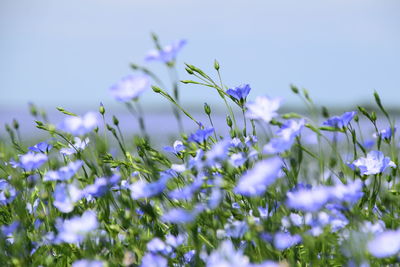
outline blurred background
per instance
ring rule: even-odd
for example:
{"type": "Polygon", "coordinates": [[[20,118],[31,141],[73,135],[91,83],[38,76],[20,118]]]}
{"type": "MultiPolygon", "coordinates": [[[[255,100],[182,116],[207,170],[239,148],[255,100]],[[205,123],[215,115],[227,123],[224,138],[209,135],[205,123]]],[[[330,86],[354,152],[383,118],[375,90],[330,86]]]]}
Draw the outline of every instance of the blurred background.
{"type": "MultiPolygon", "coordinates": [[[[253,89],[249,97],[251,99],[258,95],[281,96],[285,99],[285,107],[289,109],[303,106],[302,102],[291,92],[289,85],[294,84],[301,88],[307,88],[316,103],[333,107],[352,107],[373,101],[372,93],[376,88],[386,106],[397,107],[400,94],[400,0],[282,0],[278,1],[262,0],[206,0],[200,1],[178,0],[71,0],[65,1],[43,0],[0,0],[0,123],[10,122],[13,117],[23,119],[29,115],[27,103],[32,102],[56,114],[55,106],[60,106],[77,113],[96,109],[101,101],[107,109],[116,113],[125,112],[124,107],[111,97],[108,90],[110,86],[131,72],[130,63],[144,64],[167,80],[167,72],[161,63],[144,63],[144,55],[154,47],[150,35],[151,31],[158,34],[162,44],[166,45],[175,40],[185,38],[188,42],[179,55],[177,65],[181,80],[191,77],[184,71],[184,62],[193,64],[213,74],[213,62],[215,58],[220,62],[224,83],[231,87],[248,82],[253,89]]],[[[185,107],[201,110],[205,101],[217,107],[223,105],[216,92],[206,88],[183,85],[181,89],[182,102],[185,107]]],[[[149,90],[141,97],[145,112],[158,112],[171,107],[167,101],[149,90]]]]}

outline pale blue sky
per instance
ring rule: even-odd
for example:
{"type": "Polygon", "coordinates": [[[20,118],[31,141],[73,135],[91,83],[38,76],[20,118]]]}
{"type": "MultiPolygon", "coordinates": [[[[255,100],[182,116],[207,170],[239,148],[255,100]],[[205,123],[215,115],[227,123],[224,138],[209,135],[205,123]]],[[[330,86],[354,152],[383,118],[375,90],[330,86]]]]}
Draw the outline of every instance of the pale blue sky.
{"type": "MultiPolygon", "coordinates": [[[[327,105],[344,105],[371,101],[373,89],[379,90],[385,103],[397,106],[400,96],[400,0],[281,0],[277,1],[261,0],[205,0],[201,1],[179,0],[72,0],[65,1],[43,0],[0,0],[0,106],[16,109],[26,109],[26,103],[30,101],[49,108],[57,106],[91,109],[96,107],[101,100],[108,106],[114,106],[115,102],[108,93],[109,86],[130,72],[129,62],[143,63],[144,54],[153,46],[149,35],[151,31],[157,32],[164,44],[179,38],[187,38],[188,44],[180,54],[178,63],[182,80],[189,77],[184,71],[183,62],[191,63],[211,72],[213,61],[216,57],[221,64],[224,81],[229,87],[248,82],[253,88],[251,97],[258,95],[283,96],[288,104],[300,104],[299,100],[293,96],[289,88],[289,83],[308,88],[315,101],[327,105]]],[[[206,88],[183,86],[182,91],[184,102],[202,106],[205,101],[213,103],[217,101],[217,94],[206,88]]],[[[143,100],[146,106],[158,106],[166,101],[150,91],[145,93],[143,100]]],[[[156,70],[164,74],[160,64],[152,63],[156,70]]]]}

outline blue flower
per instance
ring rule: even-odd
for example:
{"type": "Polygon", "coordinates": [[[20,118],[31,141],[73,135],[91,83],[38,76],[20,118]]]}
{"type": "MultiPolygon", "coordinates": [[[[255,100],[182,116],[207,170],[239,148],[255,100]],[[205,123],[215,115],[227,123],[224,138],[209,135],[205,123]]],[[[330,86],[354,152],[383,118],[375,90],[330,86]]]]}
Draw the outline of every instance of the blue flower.
{"type": "Polygon", "coordinates": [[[206,141],[209,136],[211,136],[214,131],[214,129],[212,128],[207,128],[205,129],[199,129],[194,133],[189,136],[188,141],[193,142],[202,143],[206,141]]]}
{"type": "Polygon", "coordinates": [[[149,252],[150,253],[145,254],[143,258],[142,259],[142,264],[139,266],[144,267],[166,267],[168,266],[168,262],[167,259],[160,255],[149,252]]]}
{"type": "Polygon", "coordinates": [[[166,244],[159,238],[156,237],[147,243],[147,250],[153,253],[157,253],[168,254],[172,251],[172,248],[166,244]]]}
{"type": "Polygon", "coordinates": [[[165,188],[168,181],[172,176],[171,174],[163,173],[165,174],[161,174],[161,176],[159,180],[155,182],[151,183],[145,182],[147,181],[140,180],[130,185],[131,197],[136,200],[139,199],[143,198],[147,198],[160,194],[165,188]]]}
{"type": "Polygon", "coordinates": [[[15,232],[20,225],[20,223],[19,221],[15,221],[9,225],[5,225],[1,226],[1,231],[4,236],[9,237],[15,232]]]}
{"type": "Polygon", "coordinates": [[[244,235],[248,230],[249,229],[247,223],[244,221],[234,221],[231,223],[229,223],[224,226],[225,231],[227,236],[235,238],[242,238],[244,235]]]}
{"type": "Polygon", "coordinates": [[[72,267],[102,267],[104,266],[104,262],[99,260],[94,260],[84,259],[80,259],[82,260],[78,260],[74,262],[73,261],[72,267]]]}
{"type": "Polygon", "coordinates": [[[75,216],[70,219],[63,221],[58,222],[57,225],[58,234],[56,238],[55,243],[61,243],[65,242],[66,243],[77,244],[83,241],[87,235],[97,229],[99,224],[97,220],[97,216],[95,212],[90,210],[86,210],[81,216],[75,216]]]}
{"type": "Polygon", "coordinates": [[[52,148],[53,146],[50,144],[46,142],[41,142],[31,147],[29,147],[29,150],[35,152],[41,153],[45,153],[49,152],[52,148]]]}
{"type": "Polygon", "coordinates": [[[177,223],[175,224],[187,223],[191,222],[195,219],[196,213],[195,211],[188,211],[182,208],[173,208],[165,213],[162,217],[162,221],[170,223],[177,223]]]}
{"type": "Polygon", "coordinates": [[[2,179],[0,179],[0,205],[5,205],[11,203],[15,198],[17,194],[17,192],[14,187],[9,184],[6,180],[2,179]]]}
{"type": "Polygon", "coordinates": [[[241,166],[245,163],[247,159],[243,156],[243,153],[235,153],[230,156],[230,163],[233,164],[231,165],[235,167],[239,167],[241,166]]]}
{"type": "Polygon", "coordinates": [[[374,138],[378,138],[379,135],[382,139],[390,140],[392,136],[396,131],[396,127],[393,128],[393,130],[390,126],[387,128],[382,130],[377,133],[374,133],[373,136],[374,138]]]}
{"type": "Polygon", "coordinates": [[[206,152],[206,156],[208,165],[213,166],[217,161],[221,161],[228,157],[228,151],[231,146],[230,140],[226,139],[222,139],[224,140],[219,141],[213,145],[213,146],[210,150],[206,152]]]}
{"type": "Polygon", "coordinates": [[[383,153],[380,151],[371,151],[367,154],[367,158],[360,158],[356,160],[351,164],[349,166],[354,169],[354,168],[358,168],[360,170],[360,174],[363,175],[367,175],[376,174],[384,172],[386,168],[391,167],[395,168],[396,167],[395,162],[391,161],[389,157],[385,157],[383,153]]]}
{"type": "Polygon", "coordinates": [[[162,62],[167,63],[174,61],[178,53],[187,42],[185,41],[187,40],[178,40],[164,47],[160,50],[152,49],[154,50],[149,51],[145,58],[146,61],[158,61],[162,62]]]}
{"type": "Polygon", "coordinates": [[[241,250],[236,250],[231,241],[227,240],[221,243],[219,247],[211,253],[207,259],[206,266],[209,267],[232,266],[249,267],[251,266],[248,257],[244,255],[241,250]]]}
{"type": "Polygon", "coordinates": [[[31,171],[37,169],[47,161],[48,159],[47,155],[46,155],[42,153],[38,153],[28,152],[29,153],[20,156],[19,158],[19,162],[18,166],[26,170],[27,171],[31,171]]]}
{"type": "Polygon", "coordinates": [[[363,195],[364,194],[362,190],[363,189],[363,185],[362,180],[358,179],[354,181],[350,181],[346,184],[338,184],[333,187],[331,191],[331,196],[337,201],[342,202],[346,202],[352,204],[356,203],[363,195]]]}
{"type": "Polygon", "coordinates": [[[396,254],[400,251],[400,230],[389,230],[379,234],[376,236],[367,244],[368,250],[373,256],[379,258],[383,258],[392,256],[396,254]]]}
{"type": "Polygon", "coordinates": [[[185,149],[185,147],[181,141],[177,140],[176,140],[173,145],[172,147],[168,146],[164,147],[164,151],[172,153],[177,154],[181,152],[185,149]]]}
{"type": "Polygon", "coordinates": [[[234,98],[239,101],[241,101],[245,100],[249,93],[251,89],[249,84],[244,84],[237,87],[228,89],[226,92],[226,93],[234,98]]]}
{"type": "Polygon", "coordinates": [[[85,149],[89,142],[89,138],[86,138],[82,140],[78,137],[76,137],[75,136],[73,145],[69,144],[69,147],[60,149],[60,153],[64,155],[71,155],[76,153],[85,149]]]}
{"type": "Polygon", "coordinates": [[[184,199],[187,200],[191,199],[194,193],[200,189],[203,184],[203,177],[198,177],[192,183],[181,188],[174,189],[174,190],[168,193],[169,197],[173,199],[178,200],[184,199]]]}
{"type": "Polygon", "coordinates": [[[64,181],[68,180],[73,177],[76,173],[83,165],[83,161],[80,160],[76,160],[78,161],[68,163],[68,165],[60,168],[59,170],[55,171],[50,170],[46,172],[46,173],[43,178],[43,181],[64,181]]]}
{"type": "Polygon", "coordinates": [[[255,166],[244,174],[239,181],[237,186],[235,187],[234,192],[240,194],[247,196],[258,196],[263,194],[269,185],[274,183],[280,173],[282,165],[282,160],[278,157],[274,157],[269,159],[258,162],[255,166]]]}
{"type": "Polygon", "coordinates": [[[305,123],[304,119],[298,120],[300,121],[294,120],[289,120],[285,122],[282,126],[277,132],[278,137],[272,139],[269,143],[264,146],[263,151],[265,153],[273,154],[277,153],[281,153],[291,148],[296,138],[300,133],[305,123]]]}
{"type": "Polygon", "coordinates": [[[64,213],[68,213],[72,211],[76,202],[81,199],[83,195],[81,190],[76,187],[75,185],[71,184],[65,185],[67,184],[57,184],[54,191],[54,200],[53,205],[60,211],[64,213]]]}
{"type": "Polygon", "coordinates": [[[331,192],[329,188],[323,186],[319,186],[311,189],[305,188],[301,188],[296,191],[287,193],[287,207],[307,212],[312,212],[320,210],[330,199],[331,195],[330,192],[331,192]]]}
{"type": "Polygon", "coordinates": [[[120,179],[120,175],[116,174],[115,173],[112,177],[106,178],[104,177],[96,178],[94,184],[89,185],[84,188],[83,190],[83,194],[87,196],[89,195],[93,197],[100,197],[107,193],[110,189],[112,187],[118,183],[120,179]]]}
{"type": "Polygon", "coordinates": [[[275,234],[274,239],[274,246],[279,250],[284,250],[301,242],[302,239],[300,235],[296,234],[295,235],[291,235],[290,233],[279,232],[275,234]]]}
{"type": "Polygon", "coordinates": [[[58,128],[63,131],[64,131],[73,135],[82,135],[86,134],[96,128],[100,123],[100,115],[94,112],[89,112],[82,116],[83,117],[77,116],[70,116],[66,117],[62,123],[60,124],[58,128]]]}
{"type": "Polygon", "coordinates": [[[323,125],[337,128],[341,129],[347,126],[357,113],[356,111],[349,111],[351,112],[346,112],[340,116],[334,116],[323,122],[323,125]]]}
{"type": "Polygon", "coordinates": [[[250,119],[257,119],[262,120],[267,123],[269,123],[274,117],[278,116],[278,113],[276,112],[279,108],[281,104],[282,100],[281,98],[271,98],[264,96],[260,96],[256,97],[255,101],[248,102],[246,105],[247,108],[246,117],[250,119]]]}
{"type": "Polygon", "coordinates": [[[110,93],[117,101],[126,102],[139,97],[142,93],[150,88],[150,80],[148,76],[143,74],[138,74],[134,75],[130,75],[123,78],[117,83],[110,88],[110,93]]]}

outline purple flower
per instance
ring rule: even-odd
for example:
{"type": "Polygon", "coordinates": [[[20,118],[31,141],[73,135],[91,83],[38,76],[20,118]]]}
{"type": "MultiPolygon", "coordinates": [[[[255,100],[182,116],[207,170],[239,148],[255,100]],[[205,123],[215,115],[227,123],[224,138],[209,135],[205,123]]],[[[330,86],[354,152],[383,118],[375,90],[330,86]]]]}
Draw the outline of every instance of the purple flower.
{"type": "Polygon", "coordinates": [[[368,251],[375,257],[379,258],[383,258],[392,256],[396,254],[400,251],[400,232],[399,230],[393,231],[395,230],[388,230],[375,236],[374,239],[369,242],[368,243],[367,248],[368,246],[368,251]]]}
{"type": "Polygon", "coordinates": [[[214,129],[212,128],[208,128],[204,129],[199,129],[194,133],[189,136],[188,141],[193,142],[202,143],[206,141],[209,136],[214,132],[214,129]]]}
{"type": "Polygon", "coordinates": [[[68,180],[75,175],[75,174],[82,166],[84,161],[78,160],[77,161],[68,163],[68,165],[60,168],[59,170],[55,171],[50,170],[46,172],[46,173],[43,178],[43,181],[64,181],[68,180]]]}
{"type": "Polygon", "coordinates": [[[272,139],[268,144],[263,147],[263,152],[269,154],[281,153],[291,148],[296,138],[300,133],[305,123],[304,119],[299,120],[289,120],[285,122],[282,126],[277,132],[278,137],[272,139]]]}
{"type": "Polygon", "coordinates": [[[239,181],[237,186],[235,187],[234,192],[240,194],[247,196],[258,196],[263,194],[269,185],[274,183],[280,173],[282,165],[282,160],[278,157],[274,157],[259,162],[251,169],[244,174],[239,181]]]}
{"type": "Polygon", "coordinates": [[[75,261],[72,265],[72,267],[102,267],[104,266],[104,262],[99,260],[94,260],[84,259],[83,259],[75,261]]]}
{"type": "Polygon", "coordinates": [[[87,235],[98,228],[97,216],[95,212],[90,210],[88,210],[83,213],[81,217],[77,216],[73,217],[62,222],[58,222],[57,225],[58,234],[56,238],[56,243],[70,243],[77,244],[83,241],[87,235]]]}
{"type": "Polygon", "coordinates": [[[279,108],[281,104],[282,100],[281,98],[271,98],[264,96],[260,96],[256,97],[255,101],[248,102],[246,105],[247,108],[246,117],[250,119],[258,119],[262,120],[267,123],[269,123],[274,117],[278,116],[278,113],[276,112],[279,108]]]}
{"type": "Polygon", "coordinates": [[[77,116],[70,116],[66,117],[62,123],[60,124],[58,128],[63,131],[67,132],[73,135],[83,135],[91,131],[98,126],[100,122],[100,118],[98,113],[93,112],[89,112],[82,116],[83,117],[77,116]]]}
{"type": "Polygon", "coordinates": [[[187,42],[185,41],[187,40],[178,40],[164,47],[160,50],[152,49],[154,50],[149,51],[145,58],[145,60],[149,62],[152,61],[158,61],[162,62],[167,63],[174,61],[178,53],[187,42]]]}
{"type": "Polygon", "coordinates": [[[168,262],[167,259],[160,255],[149,252],[150,253],[145,254],[143,258],[142,259],[142,264],[139,266],[144,267],[166,267],[168,266],[168,262]]]}
{"type": "Polygon", "coordinates": [[[83,195],[81,190],[76,187],[75,185],[71,184],[65,185],[67,184],[57,184],[54,191],[54,200],[53,204],[60,212],[67,213],[71,212],[74,208],[75,203],[82,198],[83,195]]]}
{"type": "Polygon", "coordinates": [[[19,158],[19,162],[18,166],[28,171],[30,171],[34,170],[38,168],[45,163],[48,159],[47,155],[41,153],[37,153],[29,152],[28,153],[20,156],[19,158]]]}
{"type": "Polygon", "coordinates": [[[29,150],[35,152],[42,153],[46,153],[51,150],[53,146],[52,145],[47,143],[48,142],[41,142],[31,147],[29,147],[29,150]]]}
{"type": "Polygon", "coordinates": [[[296,234],[295,235],[291,235],[290,233],[279,232],[275,234],[274,239],[274,246],[279,250],[284,250],[301,242],[302,239],[300,235],[296,234]]]}
{"type": "Polygon", "coordinates": [[[340,116],[334,116],[323,122],[323,125],[337,128],[341,129],[347,126],[357,113],[356,111],[349,111],[351,112],[346,112],[340,116]]]}
{"type": "Polygon", "coordinates": [[[110,93],[117,101],[126,102],[139,97],[142,93],[150,88],[150,80],[148,76],[143,74],[138,74],[134,75],[130,75],[123,78],[117,83],[110,88],[110,93]]]}
{"type": "Polygon", "coordinates": [[[348,165],[354,169],[355,167],[359,169],[361,175],[367,175],[376,174],[384,172],[386,168],[391,167],[395,168],[396,167],[395,162],[391,161],[389,157],[385,157],[383,153],[380,151],[371,151],[367,154],[367,158],[360,158],[356,160],[352,163],[353,164],[348,165]]]}
{"type": "Polygon", "coordinates": [[[228,89],[226,92],[226,93],[234,98],[239,101],[241,101],[245,100],[249,93],[251,89],[249,84],[244,84],[237,87],[228,89]]]}

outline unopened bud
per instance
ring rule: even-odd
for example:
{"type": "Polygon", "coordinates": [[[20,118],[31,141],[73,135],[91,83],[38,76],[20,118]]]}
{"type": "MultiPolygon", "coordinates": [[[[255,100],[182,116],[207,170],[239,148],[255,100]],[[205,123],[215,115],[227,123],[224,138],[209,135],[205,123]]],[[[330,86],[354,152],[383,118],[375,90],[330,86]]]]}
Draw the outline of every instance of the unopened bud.
{"type": "Polygon", "coordinates": [[[190,68],[186,67],[185,70],[186,70],[188,74],[193,75],[194,73],[190,68]]]}
{"type": "Polygon", "coordinates": [[[210,115],[211,114],[211,110],[210,106],[206,103],[204,103],[204,110],[207,115],[210,115]]]}
{"type": "Polygon", "coordinates": [[[372,121],[376,121],[377,117],[376,113],[377,112],[373,111],[371,113],[371,119],[372,121]]]}
{"type": "Polygon", "coordinates": [[[232,120],[230,116],[228,114],[226,117],[226,122],[229,127],[232,127],[232,120]]]}
{"type": "Polygon", "coordinates": [[[220,66],[217,60],[214,61],[214,67],[216,71],[217,69],[217,72],[220,68],[220,66]]]}
{"type": "Polygon", "coordinates": [[[159,87],[153,85],[152,88],[154,92],[159,93],[162,91],[159,87]]]}
{"type": "Polygon", "coordinates": [[[33,103],[29,103],[29,107],[31,115],[35,117],[38,115],[37,109],[35,105],[33,103]]]}
{"type": "Polygon", "coordinates": [[[13,122],[13,128],[17,130],[19,129],[19,124],[17,120],[15,119],[14,118],[12,124],[13,122]]]}
{"type": "Polygon", "coordinates": [[[298,94],[299,93],[299,89],[294,85],[290,85],[290,87],[293,93],[298,94]]]}
{"type": "Polygon", "coordinates": [[[105,109],[103,104],[101,102],[100,104],[99,111],[101,115],[104,115],[105,113],[105,109]]]}
{"type": "Polygon", "coordinates": [[[117,119],[118,118],[113,115],[113,124],[116,126],[120,125],[119,124],[119,120],[117,119]]]}
{"type": "Polygon", "coordinates": [[[329,114],[328,110],[324,105],[322,108],[322,115],[325,119],[326,118],[330,117],[329,114]]]}

